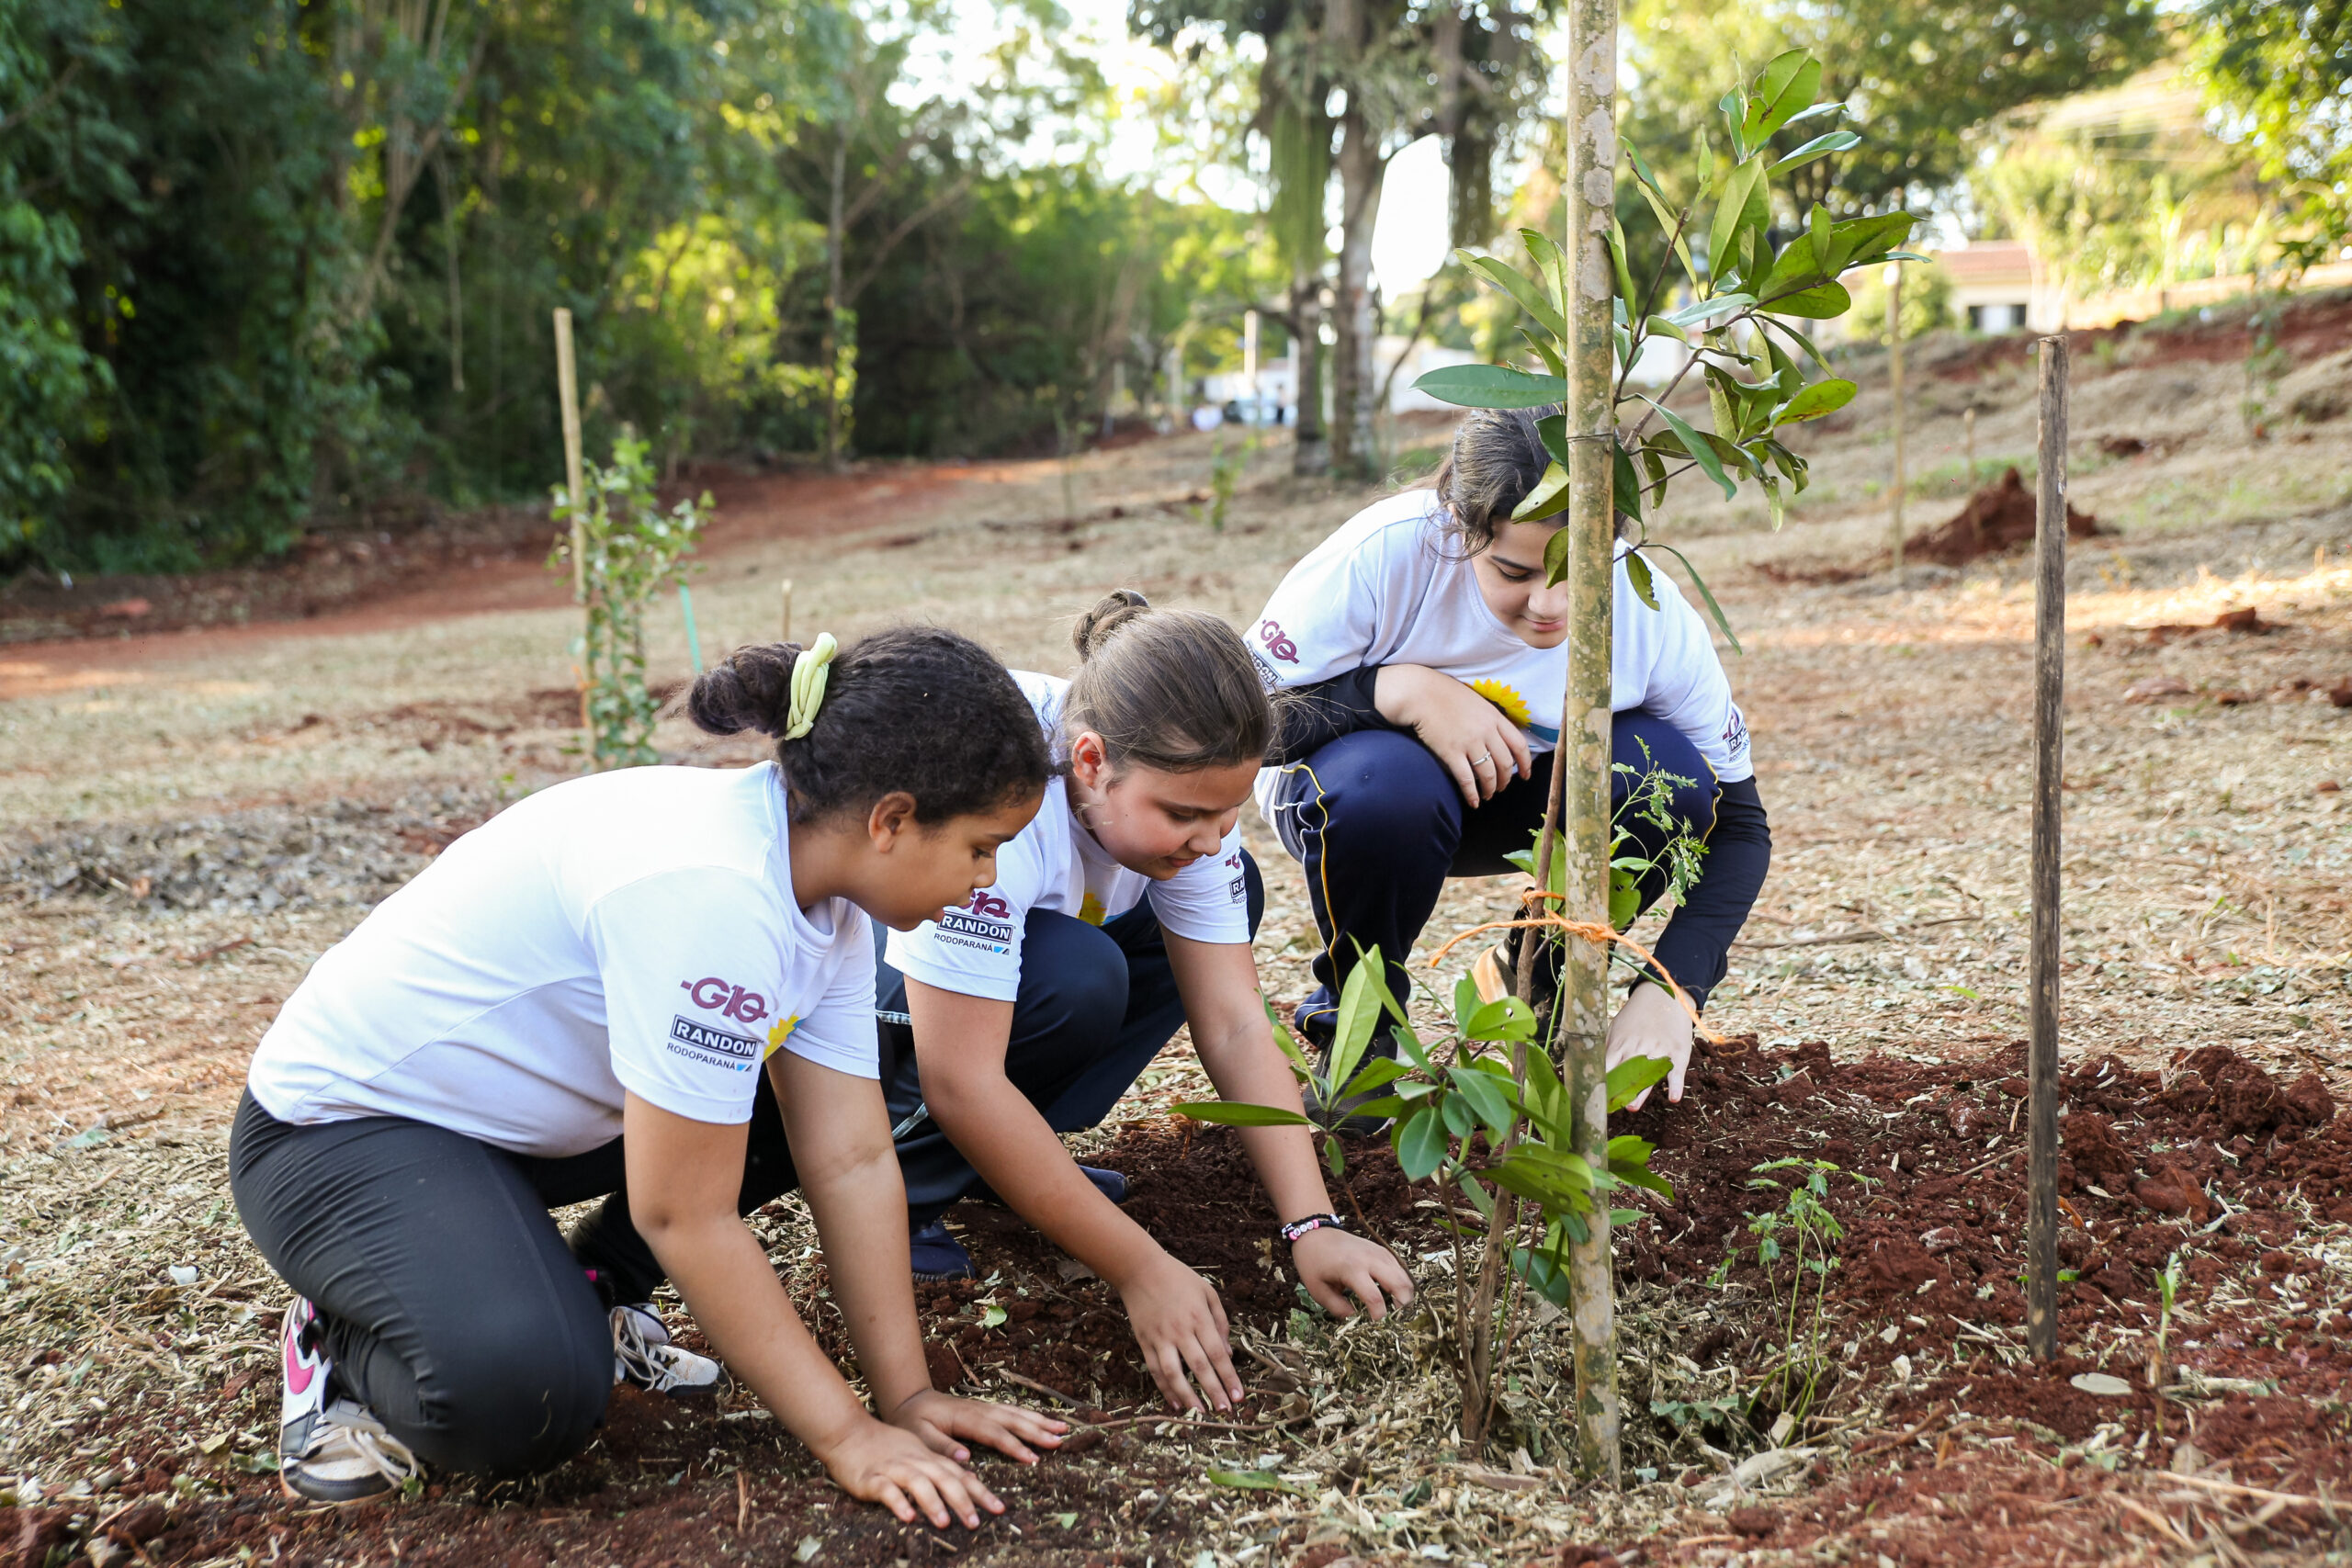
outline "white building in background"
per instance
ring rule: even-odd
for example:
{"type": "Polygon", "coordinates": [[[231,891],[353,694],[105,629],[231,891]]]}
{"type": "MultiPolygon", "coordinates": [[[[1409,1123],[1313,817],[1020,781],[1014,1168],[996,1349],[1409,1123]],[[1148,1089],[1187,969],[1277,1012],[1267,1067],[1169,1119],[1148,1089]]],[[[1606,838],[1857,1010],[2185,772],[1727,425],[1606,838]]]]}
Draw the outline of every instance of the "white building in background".
{"type": "Polygon", "coordinates": [[[2030,247],[2019,241],[1978,242],[1932,254],[1951,282],[1951,306],[1957,323],[1974,331],[1994,333],[2027,329],[2047,332],[2060,329],[2064,304],[2039,287],[2041,270],[2030,247]]]}
{"type": "MultiPolygon", "coordinates": [[[[1295,354],[1260,362],[1253,385],[1243,371],[1221,372],[1202,378],[1204,405],[1222,409],[1230,406],[1249,423],[1254,407],[1257,423],[1290,425],[1295,423],[1298,378],[1295,354]]],[[[1452,408],[1415,389],[1413,382],[1431,369],[1474,362],[1477,356],[1469,351],[1423,343],[1410,344],[1401,335],[1384,335],[1374,342],[1375,382],[1385,382],[1389,390],[1386,412],[1445,411],[1452,408]]],[[[1332,349],[1325,347],[1323,401],[1329,417],[1332,349]]]]}

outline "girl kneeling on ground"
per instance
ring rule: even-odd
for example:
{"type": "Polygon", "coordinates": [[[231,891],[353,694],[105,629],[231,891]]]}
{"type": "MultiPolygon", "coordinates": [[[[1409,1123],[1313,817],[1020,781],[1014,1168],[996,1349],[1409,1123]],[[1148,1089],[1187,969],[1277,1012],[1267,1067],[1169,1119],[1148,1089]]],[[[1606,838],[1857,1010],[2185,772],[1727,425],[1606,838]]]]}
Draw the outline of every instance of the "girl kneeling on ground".
{"type": "MultiPolygon", "coordinates": [[[[1274,733],[1271,704],[1233,627],[1207,613],[1150,608],[1136,592],[1108,597],[1076,627],[1080,666],[1072,680],[1017,673],[1059,768],[1035,819],[999,855],[997,882],[934,921],[890,932],[879,982],[889,1100],[907,1190],[917,1274],[929,1280],[971,1274],[971,1260],[939,1217],[967,1192],[999,1199],[1121,1292],[1149,1371],[1171,1404],[1195,1406],[1191,1381],[1220,1409],[1241,1396],[1217,1292],[1120,1212],[1124,1178],[1075,1164],[1060,1135],[1098,1125],[1182,1024],[1223,1099],[1296,1109],[1300,1092],[1265,1013],[1250,944],[1264,901],[1258,870],[1241,846],[1237,819],[1274,733]]],[[[1409,1278],[1388,1250],[1338,1225],[1307,1131],[1298,1126],[1239,1131],[1276,1212],[1301,1283],[1340,1316],[1411,1300],[1409,1278]]]]}
{"type": "Polygon", "coordinates": [[[290,1495],[339,1504],[387,1494],[430,1466],[500,1476],[547,1469],[584,1448],[619,1380],[667,1392],[717,1382],[718,1365],[670,1343],[650,1297],[665,1273],[727,1364],[853,1495],[942,1526],[1002,1506],[962,1463],[969,1438],[1030,1461],[1065,1428],[1033,1413],[948,1397],[930,1389],[908,1278],[901,1188],[876,1074],[872,916],[909,928],[994,881],[994,856],[1036,813],[1048,763],[1031,710],[1008,673],[978,646],[944,631],[902,628],[866,637],[829,665],[832,643],[748,649],[695,683],[689,712],[705,730],[777,735],[779,761],[747,769],[639,768],[566,782],[521,801],[459,840],[314,965],[260,1044],[232,1134],[231,1178],[241,1217],[269,1263],[300,1292],[285,1314],[281,1476],[290,1495]],[[761,1244],[737,1216],[743,1188],[804,1189],[880,1420],[866,1411],[802,1325],[761,1244]],[[626,1190],[627,1247],[593,1221],[566,1246],[549,1209],[626,1190]]]}
{"type": "MultiPolygon", "coordinates": [[[[1361,951],[1379,947],[1395,997],[1409,995],[1406,961],[1448,877],[1505,874],[1507,852],[1530,848],[1544,818],[1566,686],[1568,592],[1544,585],[1544,548],[1564,517],[1519,524],[1510,518],[1550,462],[1537,430],[1542,411],[1474,412],[1460,427],[1433,489],[1405,491],[1363,511],[1293,567],[1250,633],[1250,652],[1268,685],[1296,693],[1283,736],[1286,763],[1261,774],[1257,799],[1287,850],[1302,862],[1325,950],[1313,963],[1317,987],[1297,1011],[1299,1030],[1328,1053],[1338,997],[1361,951]]],[[[1703,622],[1662,570],[1651,571],[1655,610],[1634,593],[1620,545],[1612,596],[1612,803],[1622,803],[1641,774],[1676,777],[1668,815],[1708,845],[1698,881],[1688,889],[1653,951],[1659,965],[1702,1008],[1770,868],[1770,831],[1753,775],[1747,731],[1703,622]]],[[[1638,979],[1609,1029],[1609,1063],[1641,1055],[1669,1058],[1668,1100],[1679,1101],[1691,1045],[1692,1020],[1668,988],[1638,979]]],[[[1671,835],[1646,822],[1628,821],[1640,852],[1657,860],[1671,835]]],[[[1481,963],[1483,989],[1494,991],[1494,966],[1515,969],[1516,941],[1481,963]]],[[[1662,869],[1643,879],[1644,909],[1665,889],[1662,869]]]]}

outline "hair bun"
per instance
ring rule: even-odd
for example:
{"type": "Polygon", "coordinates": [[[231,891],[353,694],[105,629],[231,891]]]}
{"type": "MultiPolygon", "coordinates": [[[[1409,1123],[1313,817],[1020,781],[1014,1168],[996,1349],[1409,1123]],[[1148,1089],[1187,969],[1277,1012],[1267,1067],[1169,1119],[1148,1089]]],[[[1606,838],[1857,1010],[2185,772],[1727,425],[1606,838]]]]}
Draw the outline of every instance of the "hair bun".
{"type": "Polygon", "coordinates": [[[1080,617],[1073,631],[1073,644],[1082,660],[1091,657],[1118,627],[1150,607],[1144,594],[1133,589],[1121,589],[1113,592],[1080,617]]]}
{"type": "Polygon", "coordinates": [[[725,661],[695,678],[686,703],[687,714],[697,728],[711,734],[732,735],[747,729],[779,738],[787,728],[793,671],[802,649],[796,643],[746,646],[734,651],[725,661]]]}

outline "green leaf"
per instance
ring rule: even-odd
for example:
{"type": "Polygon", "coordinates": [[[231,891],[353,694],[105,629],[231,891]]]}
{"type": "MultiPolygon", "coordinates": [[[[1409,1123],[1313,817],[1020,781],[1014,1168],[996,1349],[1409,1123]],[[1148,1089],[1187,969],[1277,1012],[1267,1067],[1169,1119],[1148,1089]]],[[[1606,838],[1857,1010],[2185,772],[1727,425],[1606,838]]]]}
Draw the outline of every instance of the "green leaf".
{"type": "Polygon", "coordinates": [[[1439,1108],[1445,1128],[1453,1137],[1466,1139],[1476,1130],[1478,1119],[1476,1107],[1457,1089],[1444,1094],[1439,1100],[1439,1108]]]}
{"type": "Polygon", "coordinates": [[[1519,232],[1531,258],[1549,288],[1549,298],[1565,320],[1566,312],[1566,260],[1558,244],[1544,232],[1522,227],[1519,232]]]}
{"type": "Polygon", "coordinates": [[[1573,530],[1564,527],[1557,530],[1546,543],[1544,556],[1547,586],[1556,586],[1566,576],[1573,542],[1573,530]]]}
{"type": "Polygon", "coordinates": [[[1638,521],[1643,517],[1642,488],[1631,456],[1623,446],[1612,444],[1612,480],[1613,504],[1616,511],[1638,521]]]}
{"type": "Polygon", "coordinates": [[[1544,290],[1522,274],[1493,257],[1464,254],[1464,265],[1512,297],[1545,330],[1556,339],[1565,340],[1570,335],[1564,316],[1544,297],[1544,290]]]}
{"type": "Polygon", "coordinates": [[[1672,1069],[1672,1062],[1666,1057],[1637,1056],[1628,1058],[1609,1071],[1605,1079],[1610,1113],[1616,1112],[1646,1089],[1666,1077],[1672,1069]]]}
{"type": "Polygon", "coordinates": [[[1564,361],[1550,343],[1529,329],[1521,328],[1521,334],[1545,365],[1552,375],[1565,378],[1566,373],[1564,361]]]}
{"type": "Polygon", "coordinates": [[[1726,500],[1736,499],[1736,486],[1726,475],[1714,451],[1687,422],[1654,399],[1645,396],[1642,399],[1655,408],[1671,431],[1680,438],[1687,453],[1696,461],[1702,471],[1715,481],[1722,490],[1726,500]]]}
{"type": "Polygon", "coordinates": [[[1746,275],[1738,261],[1742,239],[1750,232],[1760,232],[1770,221],[1764,156],[1759,153],[1744,161],[1727,180],[1711,229],[1710,272],[1719,285],[1736,271],[1746,275]]]}
{"type": "Polygon", "coordinates": [[[1854,398],[1858,389],[1855,383],[1842,379],[1828,379],[1805,387],[1777,413],[1773,422],[1776,426],[1818,418],[1845,406],[1854,398]]]}
{"type": "Polygon", "coordinates": [[[1453,995],[1453,1010],[1457,1031],[1466,1034],[1470,1032],[1472,1021],[1487,1004],[1482,999],[1476,981],[1469,971],[1465,971],[1458,977],[1453,995]]]}
{"type": "Polygon", "coordinates": [[[1715,623],[1736,652],[1744,656],[1744,649],[1732,630],[1719,604],[1696,568],[1682,552],[1671,546],[1661,543],[1657,547],[1670,551],[1682,563],[1715,623]]]}
{"type": "Polygon", "coordinates": [[[1626,871],[1612,869],[1609,898],[1610,918],[1612,928],[1621,932],[1628,929],[1641,912],[1640,889],[1635,876],[1626,871]]]}
{"type": "Polygon", "coordinates": [[[1565,376],[1538,376],[1507,367],[1488,365],[1464,365],[1436,368],[1417,378],[1416,389],[1442,402],[1464,407],[1495,409],[1522,409],[1544,407],[1563,402],[1566,390],[1565,376]]]}
{"type": "Polygon", "coordinates": [[[1511,513],[1511,519],[1516,522],[1538,521],[1564,511],[1570,504],[1568,470],[1562,463],[1555,459],[1550,462],[1536,485],[1511,513]]]}
{"type": "Polygon", "coordinates": [[[1298,1112],[1256,1104],[1218,1100],[1204,1102],[1179,1102],[1170,1106],[1170,1111],[1198,1122],[1240,1127],[1282,1126],[1310,1126],[1315,1124],[1298,1112]]]}
{"type": "Polygon", "coordinates": [[[1324,1141],[1324,1159],[1327,1169],[1335,1180],[1343,1178],[1345,1165],[1343,1148],[1344,1139],[1337,1136],[1327,1135],[1324,1141]]]}
{"type": "MultiPolygon", "coordinates": [[[[1636,292],[1627,256],[1625,241],[1622,225],[1612,214],[1609,230],[1603,236],[1611,255],[1620,300],[1629,311],[1636,299],[1636,292]]],[[[1564,330],[1561,335],[1565,339],[1566,335],[1564,330]]]]}
{"type": "Polygon", "coordinates": [[[1434,1106],[1426,1105],[1395,1124],[1394,1142],[1399,1166],[1409,1180],[1419,1181],[1430,1179],[1445,1158],[1446,1132],[1442,1116],[1434,1106]]]}
{"type": "Polygon", "coordinates": [[[997,1303],[989,1302],[984,1304],[979,1325],[985,1329],[1001,1325],[1009,1320],[1008,1311],[997,1303]]]}
{"type": "Polygon", "coordinates": [[[1851,296],[1841,283],[1827,281],[1801,291],[1773,299],[1761,308],[1775,313],[1808,319],[1830,319],[1843,315],[1852,308],[1851,296]]]}
{"type": "Polygon", "coordinates": [[[1345,1083],[1366,1050],[1381,1012],[1372,985],[1384,964],[1377,946],[1363,953],[1343,985],[1336,1014],[1329,1072],[1332,1084],[1345,1083]]]}
{"type": "Polygon", "coordinates": [[[1823,271],[1830,276],[1839,276],[1849,267],[1864,264],[1902,244],[1917,220],[1905,211],[1846,220],[1832,225],[1832,245],[1822,257],[1823,271]]]}
{"type": "Polygon", "coordinates": [[[1272,1472],[1262,1470],[1238,1470],[1208,1469],[1205,1476],[1213,1484],[1229,1488],[1285,1493],[1302,1496],[1311,1496],[1315,1495],[1285,1481],[1272,1472]]]}
{"type": "Polygon", "coordinates": [[[1860,143],[1860,137],[1852,131],[1839,130],[1824,133],[1810,140],[1774,164],[1773,167],[1776,172],[1798,167],[1829,154],[1847,150],[1860,143]]]}
{"type": "Polygon", "coordinates": [[[1371,1092],[1387,1085],[1410,1071],[1407,1066],[1396,1060],[1384,1057],[1373,1057],[1341,1089],[1342,1097],[1351,1097],[1371,1092]]]}
{"type": "Polygon", "coordinates": [[[1506,1135],[1514,1118],[1513,1111],[1507,1092],[1490,1075],[1456,1066],[1448,1074],[1458,1089],[1495,1139],[1498,1141],[1506,1135]]]}
{"type": "Polygon", "coordinates": [[[1664,335],[1686,344],[1690,342],[1689,334],[1682,327],[1659,315],[1651,315],[1646,319],[1645,332],[1652,335],[1664,335]]]}
{"type": "Polygon", "coordinates": [[[1679,214],[1670,211],[1661,194],[1648,186],[1642,186],[1642,194],[1651,208],[1658,224],[1662,236],[1670,238],[1676,257],[1690,285],[1695,289],[1700,282],[1688,243],[1688,209],[1679,214]]]}
{"type": "Polygon", "coordinates": [[[1628,550],[1622,558],[1631,584],[1636,595],[1646,608],[1654,612],[1659,608],[1652,581],[1649,566],[1637,550],[1628,550]]]}
{"type": "Polygon", "coordinates": [[[1795,50],[1783,52],[1768,64],[1760,81],[1758,97],[1750,108],[1745,129],[1751,145],[1759,146],[1799,112],[1813,106],[1820,85],[1822,67],[1806,51],[1795,50]]]}
{"type": "Polygon", "coordinates": [[[1544,416],[1536,422],[1539,437],[1547,452],[1559,465],[1566,466],[1572,464],[1572,445],[1567,438],[1566,414],[1562,413],[1544,416]]]}
{"type": "Polygon", "coordinates": [[[1757,304],[1756,297],[1745,292],[1731,291],[1695,301],[1668,313],[1662,319],[1679,327],[1689,327],[1757,304]]]}
{"type": "Polygon", "coordinates": [[[1569,1305],[1571,1295],[1568,1276],[1555,1258],[1547,1254],[1524,1247],[1515,1247],[1510,1252],[1510,1267],[1525,1284],[1556,1307],[1565,1309],[1569,1305]]]}
{"type": "Polygon", "coordinates": [[[1540,1135],[1552,1142],[1566,1138],[1572,1130],[1565,1089],[1546,1053],[1532,1052],[1526,1057],[1526,1086],[1522,1096],[1531,1122],[1540,1135]]]}

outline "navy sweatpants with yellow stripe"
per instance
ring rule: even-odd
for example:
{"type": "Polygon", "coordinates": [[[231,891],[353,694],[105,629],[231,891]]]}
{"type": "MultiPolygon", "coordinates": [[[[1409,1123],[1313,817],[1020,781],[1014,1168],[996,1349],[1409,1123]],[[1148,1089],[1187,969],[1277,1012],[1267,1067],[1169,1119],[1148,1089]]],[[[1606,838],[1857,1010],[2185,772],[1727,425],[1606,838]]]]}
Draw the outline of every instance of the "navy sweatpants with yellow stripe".
{"type": "MultiPolygon", "coordinates": [[[[1516,779],[1476,809],[1467,807],[1451,774],[1413,735],[1392,729],[1362,729],[1332,739],[1285,769],[1275,795],[1274,823],[1284,848],[1302,863],[1324,947],[1312,967],[1318,987],[1297,1010],[1296,1027],[1317,1043],[1329,1039],[1340,992],[1361,951],[1380,948],[1392,991],[1402,1001],[1411,983],[1404,964],[1449,877],[1498,875],[1514,870],[1503,855],[1532,845],[1547,801],[1553,753],[1538,755],[1532,777],[1516,779]]],[[[1612,733],[1613,761],[1636,773],[1613,774],[1611,805],[1622,804],[1639,775],[1655,770],[1690,783],[1675,786],[1670,813],[1702,839],[1714,831],[1721,791],[1710,764],[1680,731],[1645,712],[1618,713],[1612,733]]],[[[1699,998],[1721,977],[1722,953],[1744,919],[1755,890],[1751,885],[1711,958],[1694,956],[1689,979],[1661,942],[1658,957],[1699,998]]],[[[1630,824],[1645,855],[1657,856],[1668,835],[1646,824],[1630,824]]],[[[1664,891],[1662,874],[1642,889],[1645,909],[1664,891]]],[[[1700,905],[1704,875],[1685,908],[1700,905]]]]}

